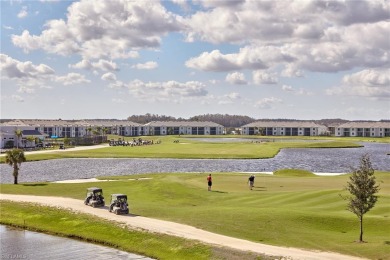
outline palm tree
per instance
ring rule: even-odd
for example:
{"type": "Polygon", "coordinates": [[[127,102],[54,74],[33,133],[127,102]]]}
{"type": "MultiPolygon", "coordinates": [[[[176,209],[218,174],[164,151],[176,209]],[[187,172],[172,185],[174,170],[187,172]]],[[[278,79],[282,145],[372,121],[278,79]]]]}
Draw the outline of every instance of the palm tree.
{"type": "Polygon", "coordinates": [[[14,184],[18,184],[18,175],[19,167],[21,164],[21,163],[26,161],[26,159],[23,150],[19,149],[13,149],[6,152],[5,163],[9,164],[13,168],[14,184]]]}
{"type": "Polygon", "coordinates": [[[107,127],[103,127],[102,130],[103,136],[105,136],[107,134],[108,130],[108,128],[107,127]]]}
{"type": "Polygon", "coordinates": [[[36,138],[33,136],[29,136],[25,139],[29,142],[29,147],[32,147],[33,141],[34,143],[36,138]]]}
{"type": "Polygon", "coordinates": [[[18,129],[16,129],[15,132],[15,134],[17,138],[17,148],[19,148],[19,140],[22,136],[23,135],[22,130],[18,129]]]}
{"type": "Polygon", "coordinates": [[[99,133],[96,135],[101,135],[101,132],[102,128],[98,126],[97,128],[96,126],[96,131],[99,133]]]}

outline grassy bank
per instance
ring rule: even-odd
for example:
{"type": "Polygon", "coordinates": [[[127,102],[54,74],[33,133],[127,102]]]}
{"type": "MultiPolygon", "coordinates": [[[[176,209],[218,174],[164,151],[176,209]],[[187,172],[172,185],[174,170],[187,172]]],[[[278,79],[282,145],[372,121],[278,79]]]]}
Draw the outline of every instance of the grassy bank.
{"type": "Polygon", "coordinates": [[[226,259],[226,256],[234,256],[228,259],[259,259],[268,259],[267,257],[245,252],[238,251],[225,248],[223,249],[203,244],[199,242],[162,234],[143,232],[122,227],[116,223],[111,222],[85,214],[77,214],[55,208],[39,206],[26,203],[15,203],[7,201],[1,201],[0,206],[1,216],[0,223],[40,232],[82,240],[88,242],[96,243],[129,252],[139,254],[158,259],[226,259]]]}
{"type": "MultiPolygon", "coordinates": [[[[199,141],[195,138],[190,138],[170,136],[159,138],[162,144],[158,144],[143,146],[132,147],[126,146],[120,146],[80,151],[56,152],[44,154],[31,154],[25,155],[28,161],[55,159],[64,158],[168,158],[191,159],[249,159],[272,158],[282,149],[287,148],[341,148],[360,147],[362,146],[354,142],[344,141],[314,142],[280,142],[265,142],[255,143],[250,141],[240,142],[223,142],[205,142],[199,141]],[[179,143],[174,143],[173,140],[179,140],[179,143]]],[[[0,162],[4,163],[4,157],[0,157],[0,162]]]]}
{"type": "Polygon", "coordinates": [[[359,225],[357,217],[346,210],[346,202],[340,198],[340,194],[347,195],[343,189],[349,176],[322,177],[294,171],[294,174],[283,173],[277,176],[256,175],[254,191],[249,190],[247,184],[248,174],[214,173],[213,191],[208,193],[206,185],[206,173],[196,174],[154,174],[131,176],[109,177],[120,181],[94,183],[72,184],[60,184],[46,183],[11,185],[3,183],[0,187],[2,193],[30,194],[39,195],[61,196],[84,199],[86,187],[97,186],[102,187],[107,197],[111,193],[121,192],[128,194],[131,212],[135,214],[187,224],[206,230],[226,235],[268,244],[336,252],[373,259],[388,259],[389,247],[388,228],[390,224],[390,172],[376,172],[377,180],[381,187],[378,202],[374,209],[365,215],[365,229],[364,238],[368,243],[361,244],[353,242],[358,239],[359,225]],[[152,179],[141,179],[147,177],[152,179]]]}

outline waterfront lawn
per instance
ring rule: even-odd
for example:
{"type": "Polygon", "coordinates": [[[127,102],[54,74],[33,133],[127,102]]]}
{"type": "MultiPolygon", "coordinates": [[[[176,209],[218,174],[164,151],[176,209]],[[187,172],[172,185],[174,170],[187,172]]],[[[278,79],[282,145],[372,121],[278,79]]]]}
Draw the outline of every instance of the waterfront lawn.
{"type": "MultiPolygon", "coordinates": [[[[90,150],[72,151],[65,151],[42,154],[30,154],[26,155],[26,159],[30,161],[65,158],[167,158],[190,159],[249,159],[272,158],[282,149],[287,148],[335,148],[362,147],[359,144],[347,141],[311,142],[267,142],[255,143],[250,141],[242,142],[205,142],[197,141],[196,138],[181,138],[179,143],[173,143],[177,138],[169,136],[161,139],[162,143],[158,144],[132,147],[128,146],[115,146],[90,150]]],[[[0,162],[4,162],[4,157],[1,157],[0,162]]]]}
{"type": "Polygon", "coordinates": [[[235,257],[231,259],[271,259],[266,256],[224,248],[213,247],[194,240],[190,240],[163,234],[144,232],[118,226],[116,223],[105,220],[86,214],[78,214],[55,208],[35,205],[27,203],[16,203],[8,201],[1,201],[0,206],[1,216],[0,223],[40,232],[82,240],[87,242],[96,243],[132,253],[144,255],[157,259],[223,259],[227,255],[231,255],[235,257]]]}
{"type": "Polygon", "coordinates": [[[87,187],[96,186],[102,187],[107,198],[110,193],[125,193],[129,196],[130,210],[134,214],[187,224],[206,230],[230,236],[268,244],[317,250],[330,251],[372,259],[384,259],[388,257],[389,248],[388,229],[390,225],[390,172],[377,172],[376,176],[381,188],[376,206],[364,216],[364,238],[368,243],[355,243],[359,234],[359,222],[355,215],[346,210],[346,202],[339,195],[348,195],[344,188],[348,180],[349,175],[335,176],[315,176],[305,172],[293,171],[290,176],[285,170],[278,176],[256,174],[254,191],[249,190],[247,183],[248,174],[232,173],[213,173],[213,192],[207,192],[206,181],[207,173],[150,174],[110,177],[105,178],[119,181],[92,183],[66,184],[42,183],[13,185],[3,183],[0,187],[2,193],[28,194],[72,197],[82,200],[87,187]]]}

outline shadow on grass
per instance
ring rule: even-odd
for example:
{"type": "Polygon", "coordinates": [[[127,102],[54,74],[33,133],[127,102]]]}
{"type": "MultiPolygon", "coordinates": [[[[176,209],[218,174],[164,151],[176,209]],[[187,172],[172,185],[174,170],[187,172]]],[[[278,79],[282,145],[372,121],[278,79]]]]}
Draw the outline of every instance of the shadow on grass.
{"type": "Polygon", "coordinates": [[[229,192],[220,191],[216,191],[212,190],[211,192],[218,193],[227,193],[229,192]]]}
{"type": "MultiPolygon", "coordinates": [[[[97,207],[94,209],[99,210],[103,210],[109,212],[109,206],[104,206],[102,207],[97,207]]],[[[119,215],[129,217],[137,217],[141,215],[138,215],[130,213],[128,214],[117,214],[119,215]]],[[[110,212],[110,213],[115,215],[115,213],[114,212],[110,212]]],[[[87,208],[87,205],[86,206],[87,208]]]]}
{"type": "Polygon", "coordinates": [[[262,192],[267,191],[267,188],[266,187],[262,187],[256,186],[257,187],[253,187],[252,191],[262,192]]]}
{"type": "Polygon", "coordinates": [[[48,185],[44,183],[40,183],[38,184],[21,184],[24,186],[33,186],[31,187],[40,186],[46,186],[48,185]]]}

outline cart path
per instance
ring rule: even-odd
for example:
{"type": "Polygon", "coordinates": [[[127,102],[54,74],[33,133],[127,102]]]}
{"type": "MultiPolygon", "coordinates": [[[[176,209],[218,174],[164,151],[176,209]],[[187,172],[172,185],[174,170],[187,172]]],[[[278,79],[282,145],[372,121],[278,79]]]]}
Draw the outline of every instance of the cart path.
{"type": "Polygon", "coordinates": [[[94,208],[84,205],[82,200],[60,197],[20,195],[0,194],[0,200],[11,200],[42,204],[46,206],[58,207],[97,216],[101,218],[122,223],[134,229],[140,229],[196,240],[206,243],[246,251],[250,251],[267,255],[276,256],[282,256],[291,259],[300,259],[321,260],[325,259],[332,260],[337,260],[341,259],[345,260],[362,259],[356,257],[344,255],[338,253],[317,251],[313,251],[302,249],[275,246],[263,244],[217,234],[199,229],[194,227],[182,224],[139,216],[133,215],[116,215],[108,211],[107,207],[103,208],[94,208]]]}

